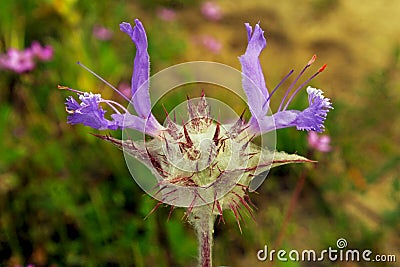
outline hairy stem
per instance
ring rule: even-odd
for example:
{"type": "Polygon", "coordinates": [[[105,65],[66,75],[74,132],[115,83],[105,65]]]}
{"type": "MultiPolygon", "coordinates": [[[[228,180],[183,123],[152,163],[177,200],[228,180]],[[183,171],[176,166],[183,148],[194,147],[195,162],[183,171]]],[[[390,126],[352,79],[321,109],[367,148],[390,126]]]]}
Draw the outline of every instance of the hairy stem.
{"type": "Polygon", "coordinates": [[[195,207],[189,216],[189,221],[195,228],[199,243],[199,267],[212,267],[212,253],[213,237],[215,216],[212,212],[211,206],[207,205],[195,207]]]}

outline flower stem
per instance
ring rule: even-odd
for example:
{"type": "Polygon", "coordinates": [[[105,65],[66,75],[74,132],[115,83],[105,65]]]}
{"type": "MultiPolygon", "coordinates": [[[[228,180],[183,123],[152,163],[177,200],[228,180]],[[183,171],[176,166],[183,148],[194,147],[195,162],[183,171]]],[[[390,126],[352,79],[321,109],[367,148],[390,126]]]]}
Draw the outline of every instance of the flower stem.
{"type": "Polygon", "coordinates": [[[209,205],[203,205],[205,206],[194,207],[189,217],[189,221],[195,228],[199,243],[199,267],[212,267],[212,253],[213,237],[215,216],[212,212],[212,210],[209,205]]]}

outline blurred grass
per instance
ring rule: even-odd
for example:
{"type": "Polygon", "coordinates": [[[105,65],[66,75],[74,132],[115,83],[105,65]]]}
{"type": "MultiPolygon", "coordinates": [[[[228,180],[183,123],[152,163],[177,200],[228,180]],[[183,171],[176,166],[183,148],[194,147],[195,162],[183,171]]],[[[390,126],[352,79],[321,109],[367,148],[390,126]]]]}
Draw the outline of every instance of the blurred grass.
{"type": "MultiPolygon", "coordinates": [[[[242,235],[238,229],[233,216],[227,214],[225,223],[216,225],[214,257],[216,265],[247,266],[265,266],[256,260],[256,251],[274,243],[281,228],[289,202],[299,177],[306,171],[306,182],[284,235],[282,247],[289,249],[324,249],[335,244],[338,238],[345,237],[353,248],[368,248],[377,253],[396,254],[399,260],[400,203],[399,194],[400,129],[399,58],[400,44],[396,13],[400,12],[399,3],[389,0],[385,5],[369,4],[359,1],[315,0],[306,1],[298,8],[290,1],[273,2],[257,1],[219,1],[225,17],[217,23],[204,20],[199,10],[200,1],[189,3],[182,1],[61,1],[31,1],[1,1],[0,6],[0,50],[4,52],[11,47],[22,49],[35,40],[54,46],[55,56],[51,62],[39,64],[34,71],[19,75],[3,70],[0,74],[0,267],[32,263],[39,266],[186,266],[195,264],[197,254],[196,239],[190,226],[181,221],[184,212],[177,208],[168,221],[169,208],[161,208],[147,219],[143,219],[156,204],[133,182],[120,151],[90,135],[94,131],[86,127],[67,125],[63,101],[68,94],[55,88],[59,84],[82,90],[101,92],[105,98],[120,99],[103,84],[74,63],[79,60],[113,84],[130,80],[134,51],[131,41],[118,30],[118,23],[140,17],[148,33],[152,73],[174,64],[192,60],[213,60],[240,68],[237,58],[244,51],[246,38],[243,23],[249,21],[254,24],[260,20],[268,39],[268,46],[261,58],[268,85],[272,88],[290,68],[299,69],[314,52],[330,66],[311,84],[324,88],[325,94],[332,99],[335,108],[328,116],[326,128],[333,141],[334,150],[328,154],[313,153],[307,149],[306,134],[290,128],[278,131],[278,149],[310,156],[320,162],[315,166],[290,166],[273,170],[263,186],[252,197],[259,210],[255,211],[256,223],[247,217],[242,235]],[[221,54],[215,54],[193,42],[193,36],[208,34],[218,39],[224,45],[221,54]],[[92,34],[93,25],[102,25],[113,30],[115,36],[109,41],[98,41],[92,34]],[[176,21],[163,22],[156,15],[159,7],[173,7],[178,13],[176,21]]],[[[305,93],[299,95],[292,107],[305,107],[305,93]]],[[[163,101],[176,101],[187,93],[178,93],[163,101]]],[[[235,109],[239,114],[244,103],[237,103],[235,109]]],[[[278,92],[276,100],[285,92],[278,92]]],[[[319,266],[332,266],[329,262],[319,266]]]]}

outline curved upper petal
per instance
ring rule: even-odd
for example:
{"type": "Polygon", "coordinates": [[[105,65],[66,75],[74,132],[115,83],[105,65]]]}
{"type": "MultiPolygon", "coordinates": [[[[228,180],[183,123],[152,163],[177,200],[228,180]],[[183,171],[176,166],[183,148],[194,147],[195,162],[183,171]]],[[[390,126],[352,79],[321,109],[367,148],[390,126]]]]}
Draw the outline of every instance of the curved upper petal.
{"type": "Polygon", "coordinates": [[[269,95],[260,63],[259,58],[260,54],[266,45],[266,41],[263,30],[260,28],[259,24],[256,24],[253,31],[252,27],[247,23],[245,24],[248,36],[248,44],[245,53],[241,56],[239,58],[242,67],[243,79],[243,87],[248,99],[248,102],[251,113],[255,116],[259,117],[267,113],[268,105],[265,103],[269,95]]]}
{"type": "Polygon", "coordinates": [[[151,104],[149,92],[149,78],[150,68],[149,55],[147,50],[148,46],[147,38],[145,30],[141,22],[137,18],[135,21],[136,25],[133,29],[130,23],[124,22],[120,24],[120,30],[129,35],[134,43],[136,47],[136,55],[134,61],[134,65],[132,78],[131,85],[132,94],[133,98],[132,99],[133,105],[135,109],[139,116],[143,118],[147,118],[151,112],[151,104]]]}
{"type": "Polygon", "coordinates": [[[153,134],[163,129],[151,112],[151,103],[149,91],[149,83],[150,67],[147,38],[145,30],[139,19],[135,19],[136,26],[132,28],[131,24],[123,21],[120,25],[121,32],[122,31],[130,36],[136,47],[136,53],[134,61],[134,65],[131,83],[132,97],[131,101],[138,115],[146,121],[146,129],[152,129],[145,132],[153,134]]]}

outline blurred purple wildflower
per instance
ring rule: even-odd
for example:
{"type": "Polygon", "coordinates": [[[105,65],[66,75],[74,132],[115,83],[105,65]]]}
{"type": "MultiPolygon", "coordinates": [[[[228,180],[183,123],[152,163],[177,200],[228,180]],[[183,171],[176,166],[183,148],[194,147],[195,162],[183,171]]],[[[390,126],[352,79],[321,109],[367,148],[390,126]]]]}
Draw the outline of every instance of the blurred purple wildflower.
{"type": "Polygon", "coordinates": [[[39,42],[35,41],[30,45],[32,46],[23,50],[19,50],[14,48],[10,48],[5,54],[0,54],[0,69],[4,69],[12,71],[17,73],[21,73],[28,72],[34,69],[36,65],[35,62],[35,57],[40,61],[48,61],[52,59],[53,55],[53,48],[49,45],[42,47],[39,42]]]}
{"type": "Polygon", "coordinates": [[[31,49],[33,55],[42,61],[48,61],[52,59],[53,55],[53,48],[49,45],[42,47],[39,42],[35,41],[31,44],[30,50],[31,49]]]}
{"type": "Polygon", "coordinates": [[[216,3],[212,1],[205,1],[207,2],[203,2],[201,6],[201,12],[205,18],[206,18],[212,21],[217,21],[221,19],[222,17],[222,11],[220,6],[216,3]]]}
{"type": "Polygon", "coordinates": [[[168,8],[161,8],[157,10],[157,15],[161,20],[171,22],[169,21],[174,21],[176,18],[176,11],[172,9],[168,8]]]}
{"type": "Polygon", "coordinates": [[[294,90],[289,98],[289,94],[305,71],[316,60],[316,56],[314,55],[290,85],[285,94],[276,113],[272,115],[267,115],[269,108],[269,103],[273,94],[280,86],[295,70],[291,70],[282,80],[270,93],[267,88],[259,59],[260,54],[266,45],[266,40],[263,32],[258,23],[253,30],[250,24],[245,24],[248,36],[248,45],[245,54],[239,58],[242,66],[243,80],[243,87],[248,99],[248,103],[252,116],[249,122],[250,127],[257,133],[261,134],[267,132],[277,129],[291,127],[295,127],[299,130],[322,132],[324,127],[323,124],[326,118],[328,111],[333,108],[329,99],[324,97],[322,91],[311,87],[307,87],[307,91],[309,100],[309,107],[302,111],[296,110],[289,110],[287,109],[296,94],[309,82],[326,68],[326,64],[322,66],[319,70],[294,90]]]}
{"type": "Polygon", "coordinates": [[[33,58],[33,54],[31,50],[31,49],[20,50],[12,48],[11,48],[6,52],[8,53],[0,55],[0,68],[13,71],[17,73],[22,73],[30,71],[34,69],[35,67],[35,63],[33,58]]]}
{"type": "Polygon", "coordinates": [[[319,135],[315,132],[313,131],[309,131],[308,134],[307,138],[308,144],[311,148],[321,152],[327,152],[331,151],[332,147],[331,149],[330,143],[331,139],[329,135],[319,135]]]}
{"type": "Polygon", "coordinates": [[[120,92],[128,98],[130,99],[132,96],[131,87],[129,83],[125,81],[124,81],[120,83],[119,83],[118,87],[117,87],[120,92]]]}
{"type": "Polygon", "coordinates": [[[220,52],[222,48],[222,43],[212,36],[208,35],[202,35],[194,38],[194,42],[200,44],[211,52],[215,54],[221,53],[220,52]]]}
{"type": "Polygon", "coordinates": [[[110,40],[113,36],[113,31],[105,27],[97,25],[95,25],[92,32],[94,37],[100,40],[105,41],[110,40]]]}

